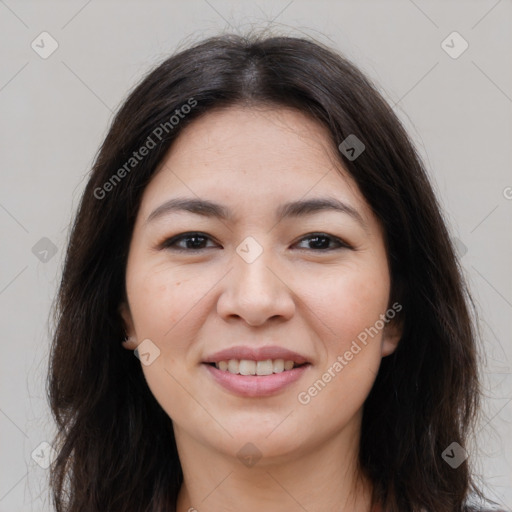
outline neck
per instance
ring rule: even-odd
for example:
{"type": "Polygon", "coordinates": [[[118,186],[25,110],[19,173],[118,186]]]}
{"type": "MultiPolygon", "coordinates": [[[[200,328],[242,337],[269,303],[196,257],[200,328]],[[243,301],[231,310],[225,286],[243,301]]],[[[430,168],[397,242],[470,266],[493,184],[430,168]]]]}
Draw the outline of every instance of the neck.
{"type": "Polygon", "coordinates": [[[358,468],[359,425],[347,425],[343,431],[323,445],[316,444],[313,449],[298,447],[293,453],[272,457],[263,456],[253,467],[246,467],[237,458],[210,448],[192,439],[175,427],[175,432],[184,478],[176,504],[176,512],[233,512],[243,510],[249,512],[295,512],[302,509],[311,512],[334,510],[341,512],[369,512],[372,486],[358,468]]]}

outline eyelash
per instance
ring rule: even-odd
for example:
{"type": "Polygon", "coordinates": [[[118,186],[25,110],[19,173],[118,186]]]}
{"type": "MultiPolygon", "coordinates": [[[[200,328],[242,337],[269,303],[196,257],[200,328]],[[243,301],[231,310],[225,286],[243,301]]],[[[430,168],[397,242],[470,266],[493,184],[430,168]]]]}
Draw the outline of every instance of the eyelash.
{"type": "MultiPolygon", "coordinates": [[[[202,232],[186,232],[188,233],[183,233],[170,238],[161,243],[159,247],[162,249],[166,249],[178,252],[183,252],[196,253],[204,250],[207,248],[191,249],[176,246],[176,243],[182,240],[194,238],[202,238],[211,239],[211,237],[202,232]]],[[[316,238],[322,238],[329,239],[339,244],[339,247],[327,249],[306,249],[315,252],[330,252],[339,249],[353,249],[350,245],[337,237],[319,232],[313,232],[315,233],[310,233],[299,240],[300,241],[316,238]]]]}

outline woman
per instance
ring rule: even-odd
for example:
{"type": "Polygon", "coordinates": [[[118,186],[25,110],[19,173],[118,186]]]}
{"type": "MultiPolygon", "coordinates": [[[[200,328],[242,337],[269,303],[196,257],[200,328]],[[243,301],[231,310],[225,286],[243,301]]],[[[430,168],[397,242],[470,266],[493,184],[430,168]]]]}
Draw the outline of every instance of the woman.
{"type": "Polygon", "coordinates": [[[165,60],[135,88],[117,114],[95,162],[73,226],[58,299],[49,378],[50,403],[59,428],[51,483],[57,511],[214,511],[227,510],[446,511],[471,510],[469,497],[483,497],[471,474],[465,445],[475,420],[479,402],[477,347],[466,291],[452,245],[424,167],[396,116],[366,77],[343,57],[315,42],[291,37],[243,37],[228,35],[204,41],[165,60]]]}

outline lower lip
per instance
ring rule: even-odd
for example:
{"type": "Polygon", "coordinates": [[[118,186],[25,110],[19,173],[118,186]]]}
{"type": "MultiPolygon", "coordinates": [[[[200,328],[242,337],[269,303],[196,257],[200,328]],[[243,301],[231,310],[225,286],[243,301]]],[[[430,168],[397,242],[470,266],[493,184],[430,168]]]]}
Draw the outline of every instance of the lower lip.
{"type": "Polygon", "coordinates": [[[212,377],[223,387],[229,391],[243,397],[263,397],[270,396],[277,393],[299,379],[304,373],[309,368],[310,364],[308,364],[289,370],[264,376],[244,376],[217,369],[216,367],[205,363],[204,365],[212,377]]]}

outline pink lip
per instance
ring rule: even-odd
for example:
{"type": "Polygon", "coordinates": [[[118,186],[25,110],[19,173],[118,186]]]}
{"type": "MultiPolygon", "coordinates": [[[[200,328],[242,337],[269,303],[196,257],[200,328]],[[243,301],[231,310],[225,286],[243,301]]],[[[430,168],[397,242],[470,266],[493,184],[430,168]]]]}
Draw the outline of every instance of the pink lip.
{"type": "MultiPolygon", "coordinates": [[[[303,374],[312,365],[308,364],[290,370],[286,370],[282,372],[264,376],[245,376],[237,374],[233,374],[228,371],[219,370],[214,366],[207,364],[203,364],[215,381],[229,391],[243,397],[265,397],[275,394],[300,378],[303,374]]],[[[250,359],[245,357],[243,359],[250,359]]],[[[294,360],[292,358],[287,360],[294,360]]]]}
{"type": "Polygon", "coordinates": [[[310,362],[302,355],[287,349],[276,346],[250,347],[246,346],[237,346],[219,351],[206,357],[203,362],[208,363],[215,363],[221,361],[227,361],[231,359],[241,360],[242,359],[257,361],[272,359],[273,360],[277,359],[290,360],[298,364],[301,364],[310,362]]]}

